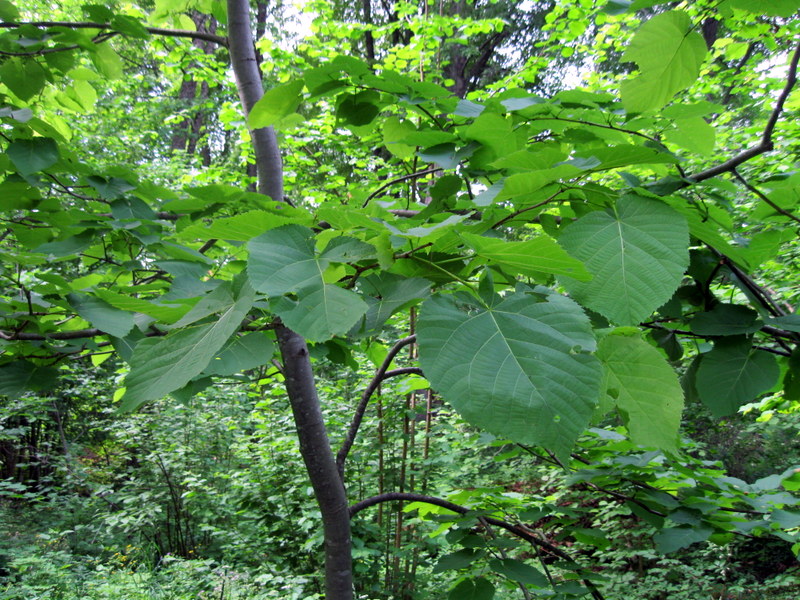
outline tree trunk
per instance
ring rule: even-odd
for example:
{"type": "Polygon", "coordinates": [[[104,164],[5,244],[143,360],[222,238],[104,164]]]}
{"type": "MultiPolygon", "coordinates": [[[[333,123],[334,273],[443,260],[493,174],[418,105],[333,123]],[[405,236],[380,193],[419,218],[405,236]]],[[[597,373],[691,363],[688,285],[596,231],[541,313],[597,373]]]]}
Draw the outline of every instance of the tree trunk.
{"type": "MultiPolygon", "coordinates": [[[[345,489],[339,474],[325,427],[307,347],[303,337],[281,325],[276,331],[282,356],[287,393],[291,404],[303,459],[322,517],[325,545],[325,580],[326,600],[352,600],[353,594],[350,520],[345,489]]],[[[229,48],[238,90],[246,116],[264,94],[250,27],[249,0],[228,0],[229,48]]],[[[274,130],[269,127],[251,131],[256,157],[259,192],[283,202],[282,164],[274,130]]]]}

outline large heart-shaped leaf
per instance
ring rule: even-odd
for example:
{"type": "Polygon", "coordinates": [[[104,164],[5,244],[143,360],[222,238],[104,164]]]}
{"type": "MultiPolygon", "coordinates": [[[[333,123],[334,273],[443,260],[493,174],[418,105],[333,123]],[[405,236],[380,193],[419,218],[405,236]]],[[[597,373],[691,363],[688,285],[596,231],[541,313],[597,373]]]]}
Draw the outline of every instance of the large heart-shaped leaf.
{"type": "Polygon", "coordinates": [[[564,457],[588,423],[598,398],[603,373],[599,361],[589,353],[596,347],[588,319],[579,306],[569,299],[555,294],[535,293],[519,290],[490,307],[480,306],[468,299],[461,304],[451,297],[436,296],[423,303],[417,331],[422,368],[433,387],[469,421],[498,435],[523,443],[545,445],[564,457]]]}
{"type": "Polygon", "coordinates": [[[37,137],[27,140],[23,139],[12,142],[6,150],[8,157],[20,173],[24,176],[46,169],[54,165],[59,160],[59,152],[57,142],[51,138],[37,137]]]}
{"type": "Polygon", "coordinates": [[[676,451],[683,401],[683,392],[674,369],[666,362],[655,348],[638,337],[623,335],[608,335],[600,342],[597,355],[605,367],[604,389],[606,394],[621,413],[634,443],[645,446],[653,446],[666,450],[676,451]]]}
{"type": "Polygon", "coordinates": [[[627,196],[620,199],[613,210],[591,212],[565,228],[558,241],[569,254],[583,262],[594,278],[587,283],[563,276],[559,279],[574,298],[584,305],[602,314],[614,323],[625,325],[638,324],[669,299],[677,288],[689,261],[689,234],[686,219],[668,206],[656,200],[627,196]]]}

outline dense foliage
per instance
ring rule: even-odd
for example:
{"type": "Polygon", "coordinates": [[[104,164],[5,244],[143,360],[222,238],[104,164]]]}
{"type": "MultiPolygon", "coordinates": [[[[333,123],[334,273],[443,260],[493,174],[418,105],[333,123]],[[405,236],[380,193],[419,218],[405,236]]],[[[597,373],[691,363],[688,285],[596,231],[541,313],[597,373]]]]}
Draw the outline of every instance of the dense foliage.
{"type": "Polygon", "coordinates": [[[289,8],[239,0],[88,4],[0,3],[2,294],[0,298],[0,498],[5,532],[0,552],[0,598],[406,598],[623,598],[795,598],[800,537],[800,451],[796,439],[800,378],[798,132],[799,0],[629,1],[310,3],[311,34],[290,33],[306,20],[289,8]]]}

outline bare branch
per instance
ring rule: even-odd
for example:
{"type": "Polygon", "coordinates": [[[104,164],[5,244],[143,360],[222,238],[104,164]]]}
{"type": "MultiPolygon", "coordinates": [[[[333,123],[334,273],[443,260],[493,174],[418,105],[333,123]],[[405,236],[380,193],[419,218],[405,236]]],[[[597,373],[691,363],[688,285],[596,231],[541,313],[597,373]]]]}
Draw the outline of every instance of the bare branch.
{"type": "MultiPolygon", "coordinates": [[[[31,21],[29,22],[0,22],[0,28],[18,28],[25,25],[29,25],[37,27],[62,27],[72,29],[84,29],[115,30],[111,24],[107,24],[94,22],[72,22],[50,21],[31,21]]],[[[228,46],[228,38],[205,32],[184,30],[148,27],[143,28],[153,35],[169,37],[187,38],[208,41],[226,47],[228,46]]],[[[119,32],[115,32],[120,35],[125,35],[119,32]]]]}
{"type": "Polygon", "coordinates": [[[800,223],[800,218],[792,213],[782,208],[776,204],[762,192],[750,183],[734,168],[731,171],[738,181],[743,185],[751,192],[757,196],[777,212],[799,223],[800,223]]]}
{"type": "Polygon", "coordinates": [[[401,374],[387,371],[392,362],[401,349],[415,342],[417,336],[411,335],[397,341],[388,353],[383,362],[376,372],[373,378],[363,393],[352,419],[348,432],[336,457],[336,461],[340,476],[344,478],[344,465],[348,454],[354,442],[371,396],[377,389],[380,384],[390,373],[401,374]]]}
{"type": "Polygon", "coordinates": [[[361,207],[365,208],[370,201],[382,192],[393,185],[407,180],[421,177],[436,172],[441,171],[443,169],[436,167],[431,168],[409,174],[393,179],[381,186],[367,197],[361,207]]]}
{"type": "MultiPolygon", "coordinates": [[[[390,492],[368,498],[350,506],[349,510],[351,518],[364,509],[384,502],[395,501],[421,502],[445,508],[459,514],[465,514],[472,510],[444,499],[420,494],[401,492],[390,492]]],[[[566,553],[549,542],[537,536],[526,527],[520,524],[515,524],[493,517],[482,516],[481,518],[490,524],[501,528],[534,545],[539,547],[564,560],[574,563],[573,559],[566,553]]],[[[596,600],[604,600],[602,595],[593,582],[583,578],[582,582],[589,589],[592,596],[596,600]]]]}
{"type": "Polygon", "coordinates": [[[786,100],[796,84],[798,63],[800,59],[800,44],[798,44],[792,57],[784,87],[776,102],[773,110],[762,134],[759,144],[742,152],[725,162],[694,175],[689,176],[683,187],[712,178],[723,173],[734,171],[738,166],[751,159],[773,149],[774,145],[772,137],[777,123],[783,111],[786,100]]]}

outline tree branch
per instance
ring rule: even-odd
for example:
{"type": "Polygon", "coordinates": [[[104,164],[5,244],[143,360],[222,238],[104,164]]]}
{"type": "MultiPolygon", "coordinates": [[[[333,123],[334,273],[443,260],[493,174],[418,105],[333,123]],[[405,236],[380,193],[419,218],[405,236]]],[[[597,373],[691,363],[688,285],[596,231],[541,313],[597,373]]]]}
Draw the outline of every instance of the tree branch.
{"type": "MultiPolygon", "coordinates": [[[[400,375],[400,369],[387,373],[390,365],[400,350],[416,341],[416,335],[411,335],[397,341],[390,350],[369,384],[363,393],[352,419],[346,436],[336,457],[336,462],[340,478],[344,479],[344,466],[349,452],[355,440],[367,406],[372,395],[377,389],[380,384],[391,373],[400,375]]],[[[405,371],[409,373],[418,371],[405,371]]]]}
{"type": "Polygon", "coordinates": [[[680,187],[685,187],[714,177],[723,173],[734,171],[738,166],[749,160],[774,148],[772,136],[776,125],[783,111],[785,103],[796,83],[798,63],[800,59],[800,44],[798,44],[792,57],[789,68],[785,85],[778,98],[762,134],[759,144],[742,152],[725,162],[696,174],[687,177],[687,181],[680,187]]]}
{"type": "Polygon", "coordinates": [[[799,223],[800,223],[800,217],[799,217],[775,204],[771,199],[751,184],[734,168],[731,171],[735,178],[751,192],[757,196],[777,212],[799,223]]]}
{"type": "MultiPolygon", "coordinates": [[[[441,507],[463,515],[473,510],[444,499],[420,494],[403,492],[390,492],[368,498],[350,506],[349,511],[351,518],[361,511],[372,506],[389,501],[398,501],[421,502],[441,507]]],[[[490,524],[501,528],[534,545],[539,547],[564,560],[574,563],[575,561],[566,553],[549,542],[537,536],[526,527],[522,525],[510,523],[501,519],[485,516],[480,517],[490,524]]],[[[594,599],[600,600],[604,598],[593,582],[582,577],[582,582],[590,591],[594,599]]]]}
{"type": "MultiPolygon", "coordinates": [[[[0,22],[0,27],[5,29],[16,28],[27,25],[38,27],[62,27],[72,29],[88,29],[111,30],[120,35],[125,35],[115,29],[112,24],[92,22],[72,22],[50,21],[31,21],[27,22],[0,22]]],[[[209,41],[224,47],[228,47],[228,40],[226,37],[204,32],[184,30],[149,27],[143,26],[150,34],[168,37],[188,38],[209,41]]]]}
{"type": "Polygon", "coordinates": [[[431,168],[416,172],[393,179],[381,186],[369,195],[362,204],[362,208],[365,208],[371,200],[380,194],[381,192],[395,184],[411,179],[417,178],[443,170],[443,169],[436,167],[431,168]]]}

